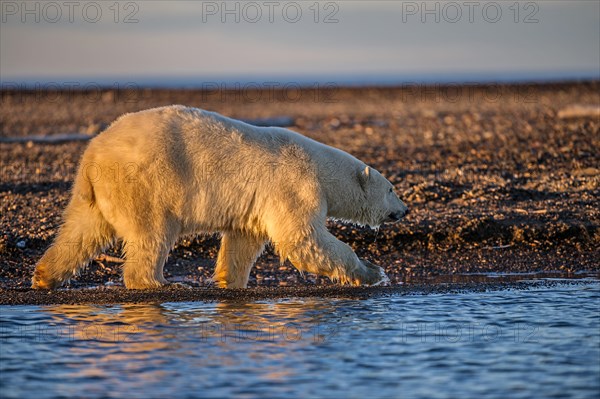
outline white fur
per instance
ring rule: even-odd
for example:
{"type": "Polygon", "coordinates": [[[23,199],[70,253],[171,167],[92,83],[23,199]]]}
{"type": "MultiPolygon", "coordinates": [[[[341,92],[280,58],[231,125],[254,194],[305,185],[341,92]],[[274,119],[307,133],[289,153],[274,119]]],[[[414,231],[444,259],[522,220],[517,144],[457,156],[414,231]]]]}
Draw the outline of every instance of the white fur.
{"type": "Polygon", "coordinates": [[[223,236],[214,278],[221,287],[246,287],[252,265],[269,240],[283,259],[289,259],[299,270],[328,276],[343,283],[372,284],[382,281],[385,275],[381,268],[360,260],[351,249],[328,232],[325,226],[326,216],[377,227],[391,214],[404,215],[406,207],[393,191],[392,185],[378,172],[346,153],[286,129],[257,127],[210,112],[182,106],[170,106],[124,115],[91,142],[82,158],[71,201],[65,213],[65,220],[55,243],[38,263],[33,281],[33,288],[53,288],[69,278],[96,254],[116,239],[123,239],[127,259],[124,265],[124,278],[127,288],[150,288],[165,284],[162,269],[168,254],[178,237],[199,232],[222,232],[223,236]]]}

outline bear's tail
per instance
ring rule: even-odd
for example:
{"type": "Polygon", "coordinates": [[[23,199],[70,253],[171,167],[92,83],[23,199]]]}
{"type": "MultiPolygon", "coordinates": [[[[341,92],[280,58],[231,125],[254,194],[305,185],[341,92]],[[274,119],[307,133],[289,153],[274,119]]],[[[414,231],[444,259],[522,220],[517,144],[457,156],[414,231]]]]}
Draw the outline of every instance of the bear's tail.
{"type": "Polygon", "coordinates": [[[105,219],[96,205],[93,186],[83,173],[78,173],[74,186],[71,199],[63,216],[63,223],[54,242],[37,264],[32,280],[32,289],[50,289],[58,287],[72,277],[94,257],[114,240],[115,233],[113,228],[105,219]]]}

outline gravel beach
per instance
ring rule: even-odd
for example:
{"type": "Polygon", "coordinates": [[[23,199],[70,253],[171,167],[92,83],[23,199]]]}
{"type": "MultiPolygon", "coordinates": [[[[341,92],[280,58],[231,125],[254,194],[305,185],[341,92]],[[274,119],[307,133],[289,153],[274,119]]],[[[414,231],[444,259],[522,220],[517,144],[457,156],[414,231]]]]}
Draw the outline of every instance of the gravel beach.
{"type": "MultiPolygon", "coordinates": [[[[142,89],[118,90],[62,91],[28,90],[2,91],[0,113],[1,178],[0,183],[0,295],[5,298],[15,293],[33,295],[28,289],[34,265],[55,236],[79,159],[86,146],[85,136],[97,134],[122,113],[176,103],[212,110],[231,117],[267,124],[271,121],[348,152],[381,171],[391,181],[411,212],[400,224],[383,225],[378,231],[332,222],[328,225],[333,234],[353,247],[357,254],[385,268],[394,286],[440,275],[552,272],[565,274],[600,271],[600,188],[600,82],[529,85],[412,85],[396,88],[323,88],[300,90],[215,91],[142,89]],[[63,134],[79,134],[78,140],[51,140],[63,134]],[[50,140],[30,139],[34,134],[50,140]]],[[[170,255],[164,272],[168,280],[198,287],[209,286],[219,244],[218,235],[206,235],[181,239],[170,255]]],[[[332,286],[328,279],[298,273],[288,262],[282,264],[269,247],[252,270],[249,286],[286,287],[332,286]]],[[[122,286],[118,263],[103,260],[93,262],[66,287],[122,286]]],[[[121,256],[119,244],[105,252],[111,256],[121,256]]]]}

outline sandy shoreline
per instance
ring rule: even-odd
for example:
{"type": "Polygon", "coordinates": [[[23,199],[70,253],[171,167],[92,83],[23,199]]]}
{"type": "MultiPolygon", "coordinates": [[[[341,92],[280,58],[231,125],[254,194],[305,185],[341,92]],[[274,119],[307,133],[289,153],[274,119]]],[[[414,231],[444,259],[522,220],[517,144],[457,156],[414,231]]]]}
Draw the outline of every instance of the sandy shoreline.
{"type": "MultiPolygon", "coordinates": [[[[581,110],[600,105],[600,82],[579,83],[536,85],[447,86],[391,88],[304,90],[292,97],[286,92],[208,93],[195,90],[151,90],[47,93],[32,91],[1,92],[0,134],[3,138],[72,133],[96,134],[121,113],[167,104],[178,103],[214,110],[233,117],[249,119],[284,117],[294,122],[291,129],[351,153],[376,168],[389,178],[412,212],[400,225],[385,225],[378,231],[331,223],[331,233],[352,246],[358,255],[384,267],[396,285],[416,277],[467,273],[556,271],[568,273],[600,270],[600,212],[598,208],[600,169],[600,119],[594,115],[568,114],[569,107],[581,110]]],[[[0,183],[0,288],[27,288],[34,265],[56,233],[80,155],[85,148],[86,142],[66,142],[58,143],[0,143],[2,177],[0,183]]],[[[212,235],[181,239],[172,252],[165,269],[167,279],[205,287],[212,273],[218,247],[218,237],[212,235]]],[[[326,279],[300,275],[287,261],[282,266],[269,248],[252,271],[250,286],[311,288],[331,285],[326,279]]],[[[68,286],[74,288],[108,283],[120,285],[119,265],[94,262],[68,286]]],[[[11,296],[13,291],[0,291],[0,297],[11,296]]],[[[119,256],[119,246],[106,252],[119,256]]]]}

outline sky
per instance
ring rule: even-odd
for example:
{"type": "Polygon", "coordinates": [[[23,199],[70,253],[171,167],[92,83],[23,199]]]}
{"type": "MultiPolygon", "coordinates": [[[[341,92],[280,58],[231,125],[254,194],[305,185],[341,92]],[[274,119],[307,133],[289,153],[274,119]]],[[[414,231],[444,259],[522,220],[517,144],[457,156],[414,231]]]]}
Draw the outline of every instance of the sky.
{"type": "Polygon", "coordinates": [[[267,81],[284,79],[373,82],[381,81],[536,80],[571,78],[600,78],[600,0],[543,1],[318,1],[166,1],[162,0],[124,1],[12,1],[0,0],[0,79],[4,85],[13,82],[92,82],[129,81],[177,85],[212,80],[242,81],[256,79],[267,81]]]}

